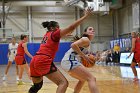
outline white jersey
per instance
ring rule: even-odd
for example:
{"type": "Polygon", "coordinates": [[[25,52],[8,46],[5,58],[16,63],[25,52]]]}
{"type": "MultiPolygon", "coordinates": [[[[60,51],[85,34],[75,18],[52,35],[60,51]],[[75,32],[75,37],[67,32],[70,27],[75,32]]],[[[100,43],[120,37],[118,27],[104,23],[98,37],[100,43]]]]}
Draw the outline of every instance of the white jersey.
{"type": "MultiPolygon", "coordinates": [[[[69,71],[79,66],[82,66],[81,61],[81,57],[77,54],[79,53],[76,53],[71,47],[65,54],[61,62],[61,66],[64,70],[69,71]]],[[[87,54],[90,47],[79,47],[81,51],[85,54],[87,54]]],[[[83,38],[84,38],[84,37],[83,36],[83,38]]]]}
{"type": "MultiPolygon", "coordinates": [[[[79,60],[79,57],[75,51],[71,48],[65,53],[65,54],[62,60],[79,60]]],[[[84,53],[85,53],[89,50],[86,48],[80,48],[80,50],[84,53]]]]}
{"type": "Polygon", "coordinates": [[[14,55],[15,56],[17,52],[17,50],[18,44],[16,42],[14,46],[12,43],[10,43],[8,48],[10,52],[10,55],[14,55]]]}
{"type": "MultiPolygon", "coordinates": [[[[81,59],[75,51],[71,48],[65,53],[65,55],[62,60],[61,62],[61,66],[64,70],[69,71],[81,65],[82,65],[80,61],[81,61],[81,59]]],[[[85,53],[87,52],[87,48],[80,48],[81,51],[85,53]]]]}

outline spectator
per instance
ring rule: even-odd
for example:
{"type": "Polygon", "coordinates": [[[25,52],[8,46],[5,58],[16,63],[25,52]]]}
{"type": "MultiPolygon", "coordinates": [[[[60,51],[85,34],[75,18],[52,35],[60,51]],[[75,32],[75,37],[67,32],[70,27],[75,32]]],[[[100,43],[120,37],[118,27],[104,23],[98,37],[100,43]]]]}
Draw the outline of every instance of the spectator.
{"type": "Polygon", "coordinates": [[[120,52],[120,47],[119,43],[116,43],[116,44],[113,49],[115,53],[116,52],[120,52]]]}
{"type": "Polygon", "coordinates": [[[123,51],[126,52],[130,52],[130,48],[128,47],[123,51]]]}
{"type": "Polygon", "coordinates": [[[113,61],[113,55],[112,50],[108,50],[108,54],[106,60],[106,65],[108,65],[108,63],[112,63],[113,61]]]}
{"type": "Polygon", "coordinates": [[[113,49],[114,51],[114,56],[113,60],[117,65],[120,61],[120,47],[118,43],[117,42],[113,49]]]}

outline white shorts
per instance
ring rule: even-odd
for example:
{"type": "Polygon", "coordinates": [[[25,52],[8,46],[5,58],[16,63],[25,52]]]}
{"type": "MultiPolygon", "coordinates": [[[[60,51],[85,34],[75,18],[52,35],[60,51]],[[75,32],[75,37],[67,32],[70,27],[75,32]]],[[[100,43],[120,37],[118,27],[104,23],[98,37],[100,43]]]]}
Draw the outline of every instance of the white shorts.
{"type": "Polygon", "coordinates": [[[62,60],[61,62],[61,66],[64,70],[68,71],[73,69],[81,65],[82,65],[79,61],[75,60],[62,60]]]}
{"type": "Polygon", "coordinates": [[[15,59],[15,55],[9,55],[8,61],[9,61],[13,62],[15,59]]]}

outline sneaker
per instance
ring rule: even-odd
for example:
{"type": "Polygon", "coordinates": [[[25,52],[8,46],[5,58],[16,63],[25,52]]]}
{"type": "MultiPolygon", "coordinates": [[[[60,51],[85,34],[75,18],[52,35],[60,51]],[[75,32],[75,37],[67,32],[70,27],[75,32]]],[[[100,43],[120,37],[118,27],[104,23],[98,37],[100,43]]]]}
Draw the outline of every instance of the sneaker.
{"type": "Polygon", "coordinates": [[[16,75],[16,80],[19,81],[19,77],[17,76],[16,75]]]}
{"type": "Polygon", "coordinates": [[[22,81],[18,81],[18,83],[16,84],[20,85],[24,85],[26,84],[22,81]]]}
{"type": "Polygon", "coordinates": [[[139,79],[138,78],[134,78],[133,81],[138,81],[139,79]]]}
{"type": "Polygon", "coordinates": [[[3,76],[2,80],[5,81],[7,77],[5,76],[3,76]]]}

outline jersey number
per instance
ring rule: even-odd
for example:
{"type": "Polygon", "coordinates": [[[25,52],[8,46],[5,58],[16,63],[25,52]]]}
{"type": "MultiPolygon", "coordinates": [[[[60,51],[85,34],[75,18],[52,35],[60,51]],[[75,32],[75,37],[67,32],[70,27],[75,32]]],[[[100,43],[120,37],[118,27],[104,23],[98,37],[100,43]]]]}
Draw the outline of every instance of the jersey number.
{"type": "Polygon", "coordinates": [[[43,44],[46,43],[46,42],[48,38],[49,37],[43,37],[43,39],[41,43],[43,44]]]}

